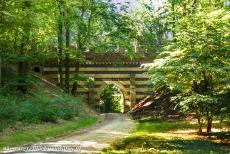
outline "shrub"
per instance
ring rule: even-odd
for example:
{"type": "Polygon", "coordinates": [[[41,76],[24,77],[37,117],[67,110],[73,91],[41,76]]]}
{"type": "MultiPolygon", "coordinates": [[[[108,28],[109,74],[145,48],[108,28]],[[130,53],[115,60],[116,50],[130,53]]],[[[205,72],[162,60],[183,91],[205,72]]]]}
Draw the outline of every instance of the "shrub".
{"type": "Polygon", "coordinates": [[[81,103],[80,102],[80,101],[73,97],[66,94],[64,94],[63,93],[62,98],[64,98],[64,101],[61,101],[59,104],[60,109],[59,112],[59,116],[63,119],[67,120],[79,115],[79,112],[77,108],[77,104],[81,103]]]}
{"type": "Polygon", "coordinates": [[[14,119],[16,118],[16,114],[18,111],[17,104],[18,104],[17,102],[16,104],[17,100],[15,97],[9,96],[0,96],[0,119],[14,119]]]}
{"type": "Polygon", "coordinates": [[[20,107],[19,114],[18,112],[17,120],[22,121],[28,122],[31,123],[39,123],[40,121],[39,115],[39,111],[41,110],[39,106],[39,104],[37,104],[31,101],[32,100],[26,100],[28,101],[21,102],[20,107]]]}
{"type": "Polygon", "coordinates": [[[33,96],[29,96],[26,98],[22,99],[18,99],[17,96],[12,95],[8,96],[1,96],[0,99],[0,119],[12,121],[21,121],[30,123],[51,122],[57,122],[58,118],[65,119],[70,119],[78,115],[78,111],[76,107],[79,102],[80,101],[69,95],[60,93],[60,94],[54,96],[46,95],[48,94],[42,92],[38,92],[37,94],[33,96]]]}

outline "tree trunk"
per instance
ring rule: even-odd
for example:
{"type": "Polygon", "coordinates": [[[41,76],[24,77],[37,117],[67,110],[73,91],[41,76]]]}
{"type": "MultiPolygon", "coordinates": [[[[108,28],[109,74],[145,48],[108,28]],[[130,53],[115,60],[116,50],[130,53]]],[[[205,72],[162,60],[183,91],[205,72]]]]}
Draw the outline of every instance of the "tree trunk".
{"type": "MultiPolygon", "coordinates": [[[[27,66],[25,62],[21,60],[18,63],[18,70],[17,89],[24,94],[27,92],[26,81],[27,83],[27,66]]],[[[24,51],[23,53],[24,47],[24,45],[26,44],[22,43],[20,49],[20,56],[23,57],[24,55],[24,51]]]]}
{"type": "Polygon", "coordinates": [[[208,117],[207,122],[207,133],[210,133],[212,128],[212,117],[208,117]]]}
{"type": "MultiPolygon", "coordinates": [[[[77,91],[78,86],[78,82],[76,79],[73,84],[73,86],[71,92],[72,96],[73,94],[74,96],[77,91]]],[[[76,74],[76,78],[78,78],[79,66],[79,62],[76,62],[76,71],[75,69],[76,74]]]]}
{"type": "Polygon", "coordinates": [[[196,118],[198,119],[199,131],[199,133],[202,133],[202,127],[201,118],[200,117],[196,118]]]}
{"type": "MultiPolygon", "coordinates": [[[[83,52],[83,48],[82,33],[83,29],[81,27],[80,25],[79,32],[77,39],[77,52],[78,52],[77,56],[80,55],[81,52],[83,52]]],[[[77,91],[78,86],[78,82],[79,81],[75,80],[72,87],[71,92],[72,96],[73,94],[74,96],[77,91]]],[[[76,57],[76,67],[75,71],[76,75],[76,78],[78,78],[79,70],[79,66],[80,64],[78,60],[78,57],[76,57]]],[[[83,7],[81,11],[81,16],[82,20],[83,20],[85,12],[85,8],[83,7]]]]}
{"type": "Polygon", "coordinates": [[[69,12],[68,11],[67,9],[66,11],[65,17],[66,19],[66,26],[65,24],[66,32],[66,44],[65,59],[66,57],[65,62],[65,89],[68,94],[69,92],[70,87],[69,80],[69,64],[70,60],[69,56],[70,44],[70,25],[68,17],[69,12]]]}
{"type": "Polygon", "coordinates": [[[17,83],[18,81],[17,85],[17,89],[24,94],[27,92],[27,88],[26,84],[27,80],[27,66],[25,62],[20,61],[19,63],[18,61],[18,76],[17,83]]]}
{"type": "Polygon", "coordinates": [[[70,74],[69,76],[69,74],[70,70],[69,72],[70,68],[69,70],[69,64],[70,60],[68,50],[66,54],[65,52],[65,89],[66,93],[69,93],[70,86],[69,79],[70,74]]]}
{"type": "Polygon", "coordinates": [[[27,52],[25,48],[26,45],[30,45],[31,46],[30,38],[31,32],[31,22],[30,20],[26,20],[28,19],[27,15],[28,15],[26,12],[29,11],[30,13],[31,2],[27,2],[26,0],[22,7],[22,11],[25,11],[26,15],[23,17],[22,21],[24,21],[22,24],[22,33],[23,31],[20,47],[18,51],[20,60],[19,59],[18,66],[18,70],[17,89],[24,94],[27,92],[27,83],[28,63],[24,59],[26,55],[24,54],[27,52]]]}
{"type": "Polygon", "coordinates": [[[59,84],[62,89],[63,87],[63,69],[62,71],[63,63],[63,57],[62,59],[63,55],[62,56],[63,48],[63,14],[62,5],[63,4],[59,3],[59,11],[60,15],[59,13],[58,29],[58,58],[59,56],[58,60],[58,64],[59,80],[59,84]]]}
{"type": "Polygon", "coordinates": [[[77,81],[74,81],[73,84],[71,91],[71,93],[74,97],[75,96],[77,89],[77,81]]]}

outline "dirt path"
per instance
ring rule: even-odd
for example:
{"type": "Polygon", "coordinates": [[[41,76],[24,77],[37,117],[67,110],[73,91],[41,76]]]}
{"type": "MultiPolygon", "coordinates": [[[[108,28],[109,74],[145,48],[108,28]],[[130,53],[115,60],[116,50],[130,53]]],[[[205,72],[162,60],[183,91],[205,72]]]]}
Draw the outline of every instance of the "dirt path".
{"type": "MultiPolygon", "coordinates": [[[[41,143],[28,147],[28,149],[36,151],[43,154],[48,153],[62,153],[66,152],[79,153],[99,153],[103,148],[107,147],[113,142],[117,139],[127,136],[131,129],[135,128],[135,122],[132,120],[126,115],[122,114],[111,113],[105,115],[105,121],[98,125],[93,128],[72,134],[65,137],[55,139],[45,143],[41,143]]],[[[24,153],[22,152],[15,152],[15,151],[12,153],[24,153]]],[[[29,154],[29,151],[25,152],[29,154]]]]}

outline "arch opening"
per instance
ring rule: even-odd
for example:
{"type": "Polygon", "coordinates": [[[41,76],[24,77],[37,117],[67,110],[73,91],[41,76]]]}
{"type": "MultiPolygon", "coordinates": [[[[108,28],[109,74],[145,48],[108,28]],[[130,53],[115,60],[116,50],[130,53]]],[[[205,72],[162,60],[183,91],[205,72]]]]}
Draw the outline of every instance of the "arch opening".
{"type": "Polygon", "coordinates": [[[123,92],[117,85],[113,84],[109,84],[105,86],[104,86],[100,93],[100,112],[105,113],[124,113],[125,107],[125,97],[123,92]]]}

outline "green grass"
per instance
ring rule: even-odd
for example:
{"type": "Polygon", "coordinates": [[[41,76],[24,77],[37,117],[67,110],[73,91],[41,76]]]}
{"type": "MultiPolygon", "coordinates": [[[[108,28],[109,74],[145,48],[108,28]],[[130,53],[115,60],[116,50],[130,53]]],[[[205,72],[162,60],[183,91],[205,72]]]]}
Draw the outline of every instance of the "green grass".
{"type": "Polygon", "coordinates": [[[29,127],[23,127],[17,130],[10,132],[0,134],[0,149],[2,149],[5,147],[11,147],[20,146],[24,144],[28,144],[33,143],[40,141],[42,141],[46,139],[64,135],[64,134],[76,131],[82,128],[90,127],[91,126],[96,123],[97,119],[96,117],[81,117],[77,120],[65,121],[60,124],[49,123],[31,126],[29,127]]]}
{"type": "Polygon", "coordinates": [[[168,121],[154,120],[148,121],[150,120],[142,120],[141,122],[140,120],[138,127],[136,128],[136,132],[154,133],[158,133],[156,132],[162,133],[170,131],[185,129],[196,129],[198,126],[195,124],[190,124],[184,121],[168,121]]]}
{"type": "MultiPolygon", "coordinates": [[[[142,154],[163,153],[168,154],[172,153],[199,154],[221,154],[230,153],[230,148],[228,148],[229,144],[227,145],[219,144],[212,142],[218,139],[218,133],[214,133],[210,136],[199,136],[196,132],[184,133],[184,134],[177,131],[196,129],[198,125],[184,121],[171,121],[149,120],[143,120],[145,121],[140,121],[136,129],[129,136],[124,139],[116,141],[110,148],[103,150],[103,153],[130,153],[139,154],[144,153],[142,154]]],[[[226,140],[230,139],[229,133],[225,133],[221,135],[221,140],[226,140]]],[[[214,123],[214,127],[221,126],[214,123]]]]}

